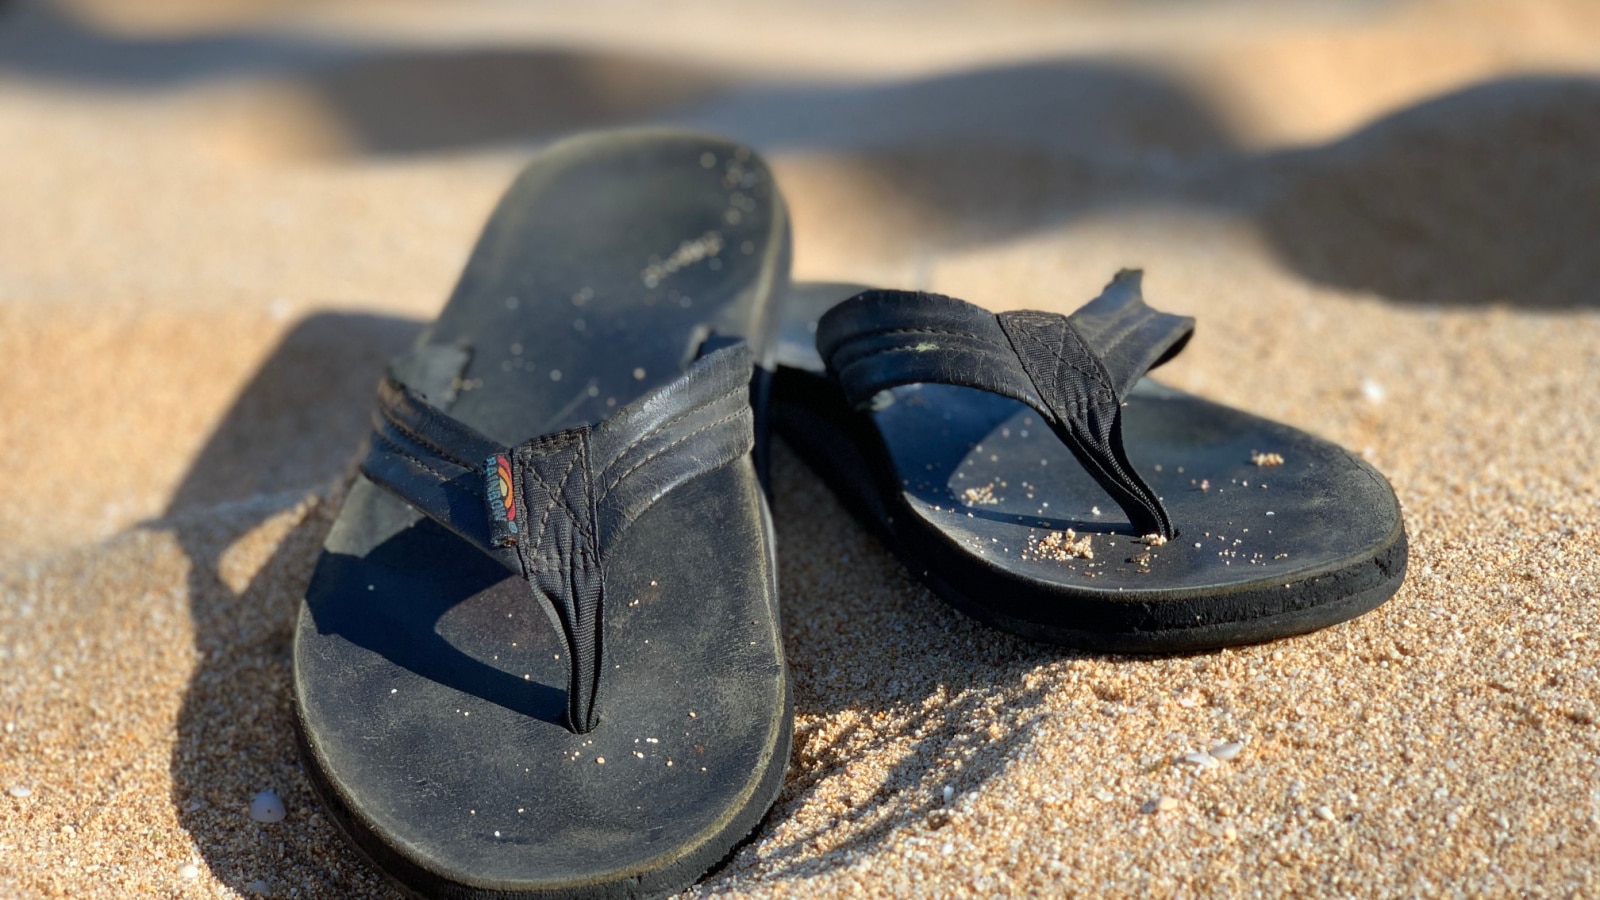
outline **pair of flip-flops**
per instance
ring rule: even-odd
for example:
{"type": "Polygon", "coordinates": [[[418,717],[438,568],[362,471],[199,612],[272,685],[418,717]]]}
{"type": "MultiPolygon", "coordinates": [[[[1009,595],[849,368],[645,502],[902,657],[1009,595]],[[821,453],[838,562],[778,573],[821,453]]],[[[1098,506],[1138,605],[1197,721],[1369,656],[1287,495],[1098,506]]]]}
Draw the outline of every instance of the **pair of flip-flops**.
{"type": "Polygon", "coordinates": [[[393,880],[425,897],[655,896],[687,887],[751,833],[780,791],[790,746],[791,717],[769,512],[755,462],[772,410],[778,429],[937,594],[978,619],[1027,637],[1098,650],[1161,652],[1217,647],[1301,633],[1358,615],[1392,595],[1404,574],[1405,540],[1398,505],[1384,477],[1344,450],[1307,434],[1141,380],[1187,341],[1194,322],[1145,307],[1136,273],[1120,273],[1102,295],[1072,315],[990,312],[941,295],[790,284],[787,212],[770,172],[749,149],[704,136],[642,131],[569,140],[539,155],[501,201],[440,318],[382,381],[369,448],[308,589],[295,640],[295,706],[307,769],[339,825],[393,880]]]}

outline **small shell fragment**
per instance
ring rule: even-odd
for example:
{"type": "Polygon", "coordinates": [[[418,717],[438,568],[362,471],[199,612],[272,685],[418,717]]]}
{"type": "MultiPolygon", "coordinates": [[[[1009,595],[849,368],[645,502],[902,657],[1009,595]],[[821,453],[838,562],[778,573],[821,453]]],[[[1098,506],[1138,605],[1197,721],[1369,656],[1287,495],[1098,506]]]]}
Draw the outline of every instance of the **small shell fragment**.
{"type": "Polygon", "coordinates": [[[1218,760],[1227,761],[1236,758],[1240,753],[1244,746],[1243,742],[1235,741],[1220,744],[1210,750],[1209,755],[1218,760]]]}
{"type": "Polygon", "coordinates": [[[252,799],[249,811],[250,817],[257,822],[272,823],[282,821],[286,816],[286,809],[279,795],[271,789],[258,792],[252,799]]]}

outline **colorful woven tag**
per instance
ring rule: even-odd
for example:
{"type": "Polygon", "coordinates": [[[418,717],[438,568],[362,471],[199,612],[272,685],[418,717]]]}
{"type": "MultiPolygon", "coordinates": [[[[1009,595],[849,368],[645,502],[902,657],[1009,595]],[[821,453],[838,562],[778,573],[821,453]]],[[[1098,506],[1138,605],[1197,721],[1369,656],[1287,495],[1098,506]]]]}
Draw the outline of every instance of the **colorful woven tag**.
{"type": "Polygon", "coordinates": [[[489,517],[491,544],[503,547],[516,544],[519,536],[519,512],[513,467],[506,455],[497,454],[488,458],[485,465],[485,493],[489,517]]]}

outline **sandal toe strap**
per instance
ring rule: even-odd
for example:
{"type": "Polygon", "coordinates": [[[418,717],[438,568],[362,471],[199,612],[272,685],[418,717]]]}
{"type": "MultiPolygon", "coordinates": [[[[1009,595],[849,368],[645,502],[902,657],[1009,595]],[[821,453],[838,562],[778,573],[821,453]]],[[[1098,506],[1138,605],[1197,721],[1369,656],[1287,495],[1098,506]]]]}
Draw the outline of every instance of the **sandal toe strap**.
{"type": "Polygon", "coordinates": [[[523,578],[535,595],[554,612],[569,651],[568,726],[582,734],[596,727],[604,657],[605,564],[608,552],[628,525],[677,486],[747,455],[753,446],[753,416],[748,395],[754,356],[743,342],[706,354],[677,379],[641,397],[602,422],[543,435],[509,448],[455,419],[414,390],[391,377],[381,385],[369,449],[360,466],[363,474],[523,578]]]}
{"type": "Polygon", "coordinates": [[[1143,302],[1140,271],[1123,270],[1096,299],[1068,316],[1032,310],[995,314],[955,298],[920,292],[870,290],[834,307],[819,322],[817,343],[829,372],[854,406],[866,406],[878,392],[910,383],[942,383],[976,388],[1020,400],[1038,412],[1084,467],[1122,508],[1137,531],[1171,537],[1176,533],[1164,506],[1128,460],[1121,437],[1121,402],[1145,373],[1175,356],[1193,335],[1194,319],[1155,311],[1143,302]]]}

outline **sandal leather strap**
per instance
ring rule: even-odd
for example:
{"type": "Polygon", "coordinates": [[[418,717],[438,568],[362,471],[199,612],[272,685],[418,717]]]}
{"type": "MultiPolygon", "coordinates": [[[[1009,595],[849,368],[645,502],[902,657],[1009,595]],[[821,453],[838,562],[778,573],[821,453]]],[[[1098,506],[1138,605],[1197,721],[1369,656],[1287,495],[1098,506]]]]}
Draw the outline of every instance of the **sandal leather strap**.
{"type": "Polygon", "coordinates": [[[524,578],[535,595],[554,611],[569,651],[568,726],[578,734],[596,727],[604,657],[605,562],[608,552],[628,525],[673,488],[744,456],[753,448],[753,416],[749,396],[754,356],[742,341],[702,356],[679,378],[626,405],[604,421],[541,436],[508,448],[443,412],[416,391],[392,377],[381,383],[368,452],[359,467],[364,475],[524,578]]]}
{"type": "Polygon", "coordinates": [[[1018,311],[996,314],[952,297],[919,292],[879,290],[864,292],[832,308],[819,322],[816,343],[830,373],[853,405],[864,406],[880,391],[912,383],[938,383],[972,387],[1020,400],[1034,409],[1127,515],[1136,531],[1174,537],[1175,531],[1165,508],[1128,461],[1121,436],[1121,406],[1128,392],[1150,370],[1177,355],[1193,334],[1194,319],[1158,312],[1143,303],[1140,271],[1122,270],[1098,297],[1069,316],[1046,312],[1018,311]]]}

